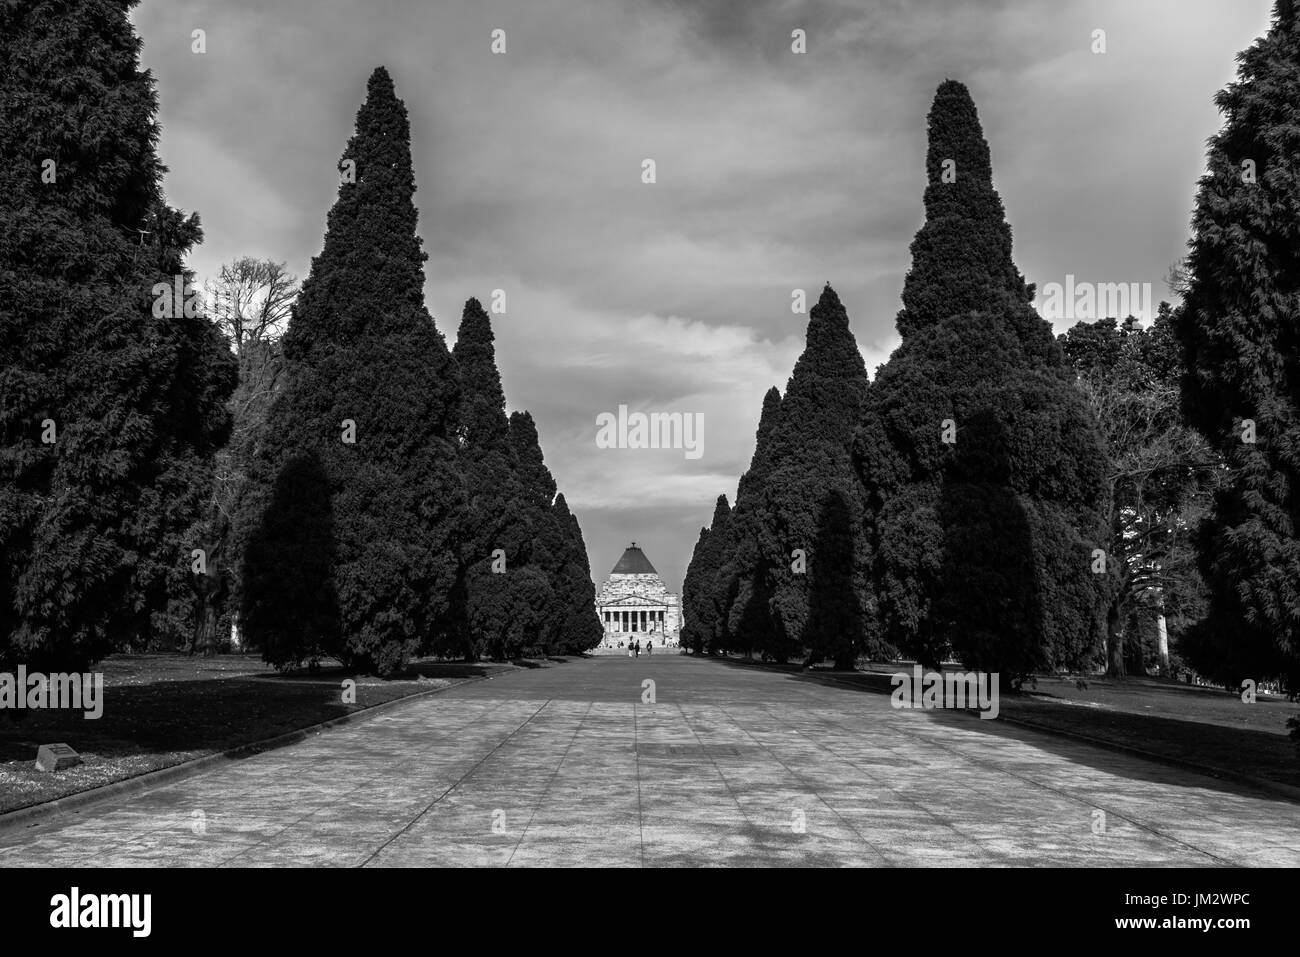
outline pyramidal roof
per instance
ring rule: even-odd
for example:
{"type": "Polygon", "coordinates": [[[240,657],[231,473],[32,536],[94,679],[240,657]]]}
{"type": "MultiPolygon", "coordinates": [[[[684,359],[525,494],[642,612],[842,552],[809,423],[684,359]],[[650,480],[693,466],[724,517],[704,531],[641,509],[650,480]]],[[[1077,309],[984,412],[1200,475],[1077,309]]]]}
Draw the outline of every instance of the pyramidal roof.
{"type": "Polygon", "coordinates": [[[610,574],[657,574],[656,570],[640,548],[633,542],[625,551],[610,574]]]}

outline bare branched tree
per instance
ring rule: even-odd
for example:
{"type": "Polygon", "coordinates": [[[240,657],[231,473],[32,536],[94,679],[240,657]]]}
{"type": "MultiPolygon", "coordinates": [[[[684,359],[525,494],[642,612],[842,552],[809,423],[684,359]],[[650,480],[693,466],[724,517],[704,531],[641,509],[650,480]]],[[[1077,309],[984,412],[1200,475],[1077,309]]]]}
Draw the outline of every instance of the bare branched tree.
{"type": "Polygon", "coordinates": [[[206,284],[205,289],[210,315],[231,340],[238,354],[246,343],[278,340],[287,326],[291,307],[297,295],[299,284],[297,278],[289,273],[285,264],[242,256],[233,262],[222,265],[217,277],[206,284]]]}
{"type": "Polygon", "coordinates": [[[1187,269],[1186,260],[1182,259],[1171,265],[1165,276],[1165,285],[1171,293],[1178,297],[1180,301],[1186,297],[1190,279],[1187,269]]]}
{"type": "MultiPolygon", "coordinates": [[[[1203,586],[1196,570],[1192,534],[1209,504],[1224,464],[1200,434],[1183,425],[1179,408],[1178,353],[1169,333],[1170,309],[1165,302],[1152,328],[1143,331],[1131,318],[1120,325],[1114,319],[1078,325],[1063,337],[1067,356],[1077,370],[1077,383],[1093,413],[1106,446],[1111,469],[1107,477],[1111,504],[1107,561],[1115,563],[1107,625],[1107,672],[1114,677],[1126,674],[1126,653],[1140,651],[1127,633],[1137,617],[1144,619],[1164,638],[1166,613],[1194,605],[1203,586]]],[[[1161,640],[1162,667],[1167,667],[1167,645],[1161,640]]]]}
{"type": "Polygon", "coordinates": [[[248,465],[262,431],[271,404],[282,385],[284,369],[280,345],[300,283],[283,264],[245,256],[222,266],[217,277],[205,285],[208,313],[229,340],[239,360],[240,383],[229,401],[234,422],[230,442],[215,458],[213,490],[201,532],[206,559],[206,572],[190,578],[197,600],[195,625],[189,652],[213,655],[232,626],[231,602],[238,570],[232,553],[238,530],[234,527],[237,507],[247,482],[248,465]]]}

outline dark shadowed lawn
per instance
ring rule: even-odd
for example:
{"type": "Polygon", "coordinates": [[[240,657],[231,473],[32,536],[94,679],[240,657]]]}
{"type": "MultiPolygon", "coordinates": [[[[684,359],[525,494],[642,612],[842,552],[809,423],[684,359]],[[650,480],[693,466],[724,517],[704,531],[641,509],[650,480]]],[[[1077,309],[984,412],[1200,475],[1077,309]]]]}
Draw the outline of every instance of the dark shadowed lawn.
{"type": "MultiPolygon", "coordinates": [[[[1256,777],[1300,789],[1300,746],[1288,737],[1287,719],[1300,713],[1300,703],[1288,702],[1285,695],[1258,694],[1254,704],[1243,703],[1240,696],[1218,688],[1181,684],[1169,679],[1130,677],[1115,679],[1088,677],[1082,685],[1073,678],[1040,677],[1021,694],[1011,694],[1001,687],[1000,715],[1047,730],[1077,734],[1199,766],[1215,777],[1256,777]]],[[[809,678],[856,685],[863,690],[886,694],[892,692],[891,673],[912,671],[912,664],[871,663],[854,672],[802,671],[794,664],[781,669],[809,678]]],[[[743,658],[723,659],[739,665],[743,658]]]]}
{"type": "Polygon", "coordinates": [[[551,660],[470,664],[420,659],[394,680],[356,676],[355,703],[344,703],[343,682],[348,676],[338,666],[280,674],[253,655],[226,655],[207,659],[174,654],[116,655],[95,666],[104,676],[103,716],[90,721],[80,711],[54,710],[0,711],[0,813],[47,801],[243,745],[251,744],[403,697],[494,673],[550,665],[551,660]],[[81,754],[84,764],[55,774],[38,771],[34,763],[40,744],[66,742],[81,754]]]}

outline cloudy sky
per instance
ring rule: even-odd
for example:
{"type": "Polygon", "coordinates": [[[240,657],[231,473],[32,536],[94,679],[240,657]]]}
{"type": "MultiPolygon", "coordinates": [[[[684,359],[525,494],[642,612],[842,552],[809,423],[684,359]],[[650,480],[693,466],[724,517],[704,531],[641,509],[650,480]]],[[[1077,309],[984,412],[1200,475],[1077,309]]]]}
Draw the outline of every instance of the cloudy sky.
{"type": "Polygon", "coordinates": [[[508,406],[533,411],[548,464],[581,522],[598,584],[633,538],[677,590],[699,530],[748,464],[763,392],[785,384],[802,345],[806,316],[791,314],[791,290],[836,286],[872,375],[898,342],[894,326],[911,238],[921,223],[926,114],[935,88],[946,77],[966,82],[978,106],[1014,237],[1017,263],[1030,282],[1143,282],[1168,299],[1164,278],[1182,254],[1206,141],[1220,126],[1211,97],[1234,75],[1234,55],[1268,28],[1269,0],[1104,0],[950,3],[921,0],[437,0],[144,0],[133,15],[159,86],[168,200],[201,216],[207,238],[190,260],[201,278],[240,254],[274,258],[304,277],[337,190],[337,165],[373,67],[387,65],[410,114],[430,309],[451,344],[465,298],[506,290],[508,311],[495,325],[508,406]],[[688,460],[682,450],[597,449],[597,414],[630,410],[704,414],[704,455],[688,460]],[[657,183],[641,183],[642,160],[655,160],[657,183]],[[806,31],[807,53],[790,51],[794,29],[806,31]],[[194,29],[206,31],[206,54],[191,52],[194,29]],[[489,49],[495,29],[505,30],[506,54],[489,49]],[[1106,53],[1092,53],[1094,30],[1105,30],[1106,53]]]}

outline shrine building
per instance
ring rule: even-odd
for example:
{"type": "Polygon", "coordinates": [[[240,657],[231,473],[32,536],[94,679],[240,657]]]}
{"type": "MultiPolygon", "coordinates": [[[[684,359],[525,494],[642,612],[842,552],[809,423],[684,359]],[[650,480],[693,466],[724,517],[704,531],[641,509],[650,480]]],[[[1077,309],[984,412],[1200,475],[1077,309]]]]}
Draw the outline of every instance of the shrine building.
{"type": "Polygon", "coordinates": [[[616,648],[635,640],[653,641],[656,646],[676,646],[682,625],[680,598],[668,590],[644,552],[633,542],[623,553],[596,598],[597,613],[604,627],[603,648],[616,648]]]}

